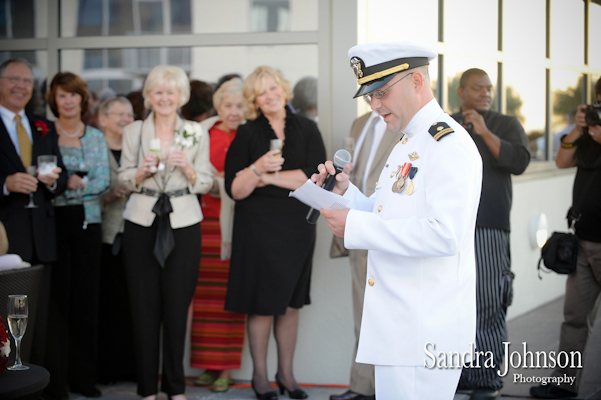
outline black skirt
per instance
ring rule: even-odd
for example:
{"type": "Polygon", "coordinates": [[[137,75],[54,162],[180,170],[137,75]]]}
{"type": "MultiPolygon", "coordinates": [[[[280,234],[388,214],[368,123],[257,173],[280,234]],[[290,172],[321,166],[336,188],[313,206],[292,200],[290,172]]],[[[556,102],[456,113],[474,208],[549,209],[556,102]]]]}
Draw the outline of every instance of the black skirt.
{"type": "Polygon", "coordinates": [[[315,225],[307,223],[304,216],[297,213],[289,215],[271,215],[240,212],[235,213],[232,246],[232,253],[225,310],[241,313],[264,315],[284,315],[287,307],[298,308],[310,303],[310,284],[313,254],[315,245],[315,225]]]}

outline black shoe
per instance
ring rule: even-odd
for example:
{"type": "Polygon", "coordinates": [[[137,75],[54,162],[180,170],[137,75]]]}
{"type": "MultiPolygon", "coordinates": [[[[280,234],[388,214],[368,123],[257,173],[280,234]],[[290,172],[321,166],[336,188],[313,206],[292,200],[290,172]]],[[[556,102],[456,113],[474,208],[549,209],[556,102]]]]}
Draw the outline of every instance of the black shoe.
{"type": "Polygon", "coordinates": [[[331,400],[375,400],[375,395],[363,395],[349,390],[344,393],[339,395],[332,395],[328,398],[331,400]]]}
{"type": "Polygon", "coordinates": [[[279,379],[278,374],[276,374],[275,379],[280,391],[280,394],[284,394],[286,391],[290,399],[305,399],[309,397],[307,393],[299,388],[296,388],[291,391],[283,385],[283,384],[279,379]]]}
{"type": "Polygon", "coordinates": [[[278,396],[276,392],[274,391],[270,391],[263,393],[259,394],[255,388],[254,383],[255,382],[251,380],[251,386],[256,397],[260,400],[277,400],[278,396]]]}
{"type": "Polygon", "coordinates": [[[93,398],[97,398],[102,396],[102,392],[98,389],[93,386],[89,388],[69,388],[72,393],[80,394],[86,397],[93,398]]]}
{"type": "Polygon", "coordinates": [[[476,388],[478,389],[474,389],[470,396],[469,400],[495,400],[499,398],[500,396],[500,392],[499,390],[483,388],[476,388]]]}
{"type": "Polygon", "coordinates": [[[552,399],[572,398],[577,396],[577,393],[564,389],[552,384],[543,385],[535,386],[530,388],[530,395],[535,398],[552,399]]]}

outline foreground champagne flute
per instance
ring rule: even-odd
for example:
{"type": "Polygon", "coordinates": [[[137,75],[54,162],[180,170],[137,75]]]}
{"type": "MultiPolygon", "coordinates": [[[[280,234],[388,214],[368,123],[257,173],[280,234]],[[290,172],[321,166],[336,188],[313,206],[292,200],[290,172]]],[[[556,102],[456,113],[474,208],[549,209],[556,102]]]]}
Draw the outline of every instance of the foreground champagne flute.
{"type": "Polygon", "coordinates": [[[16,348],[15,364],[7,369],[11,370],[26,370],[30,368],[22,364],[20,354],[21,344],[21,340],[26,330],[28,319],[28,300],[27,295],[8,295],[8,310],[7,317],[10,331],[15,341],[16,348]]]}
{"type": "MultiPolygon", "coordinates": [[[[34,204],[33,197],[33,193],[35,192],[29,192],[29,203],[24,207],[27,208],[37,208],[38,206],[34,204]]],[[[36,168],[35,164],[30,166],[26,167],[27,173],[31,176],[36,177],[36,168]]]]}
{"type": "MultiPolygon", "coordinates": [[[[279,139],[272,139],[270,142],[270,150],[279,150],[281,151],[273,156],[274,157],[282,157],[283,140],[279,139]]],[[[279,171],[276,171],[275,176],[275,180],[279,180],[280,179],[279,175],[279,171]]]]}

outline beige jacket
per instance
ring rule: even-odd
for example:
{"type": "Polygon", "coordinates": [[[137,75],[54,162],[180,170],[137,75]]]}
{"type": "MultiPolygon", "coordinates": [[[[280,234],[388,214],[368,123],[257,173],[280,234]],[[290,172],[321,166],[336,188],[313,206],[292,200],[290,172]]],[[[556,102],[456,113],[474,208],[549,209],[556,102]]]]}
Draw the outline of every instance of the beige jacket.
{"type": "MultiPolygon", "coordinates": [[[[103,243],[113,244],[115,238],[118,233],[123,231],[123,214],[127,200],[127,198],[118,198],[111,202],[104,202],[104,198],[102,198],[102,239],[103,243]]],[[[109,149],[110,177],[110,181],[111,183],[109,193],[118,183],[118,175],[119,165],[112,152],[109,149]]]]}
{"type": "Polygon", "coordinates": [[[187,129],[196,132],[197,143],[183,149],[188,161],[196,171],[196,180],[192,187],[179,168],[175,168],[167,180],[168,172],[172,170],[168,164],[164,174],[157,172],[154,176],[144,180],[138,189],[135,185],[135,177],[136,171],[143,163],[144,157],[150,153],[149,146],[151,139],[155,138],[154,125],[154,113],[151,113],[145,121],[136,121],[124,128],[121,164],[119,171],[119,180],[126,188],[132,192],[128,201],[123,215],[124,219],[142,226],[148,227],[152,225],[155,215],[152,210],[158,198],[139,193],[144,188],[162,192],[170,192],[188,188],[191,194],[170,199],[173,210],[170,215],[170,224],[173,229],[186,227],[200,222],[203,218],[199,203],[196,194],[203,194],[209,191],[213,183],[213,176],[209,159],[209,134],[198,122],[186,121],[177,116],[176,129],[182,131],[186,123],[187,129]]]}

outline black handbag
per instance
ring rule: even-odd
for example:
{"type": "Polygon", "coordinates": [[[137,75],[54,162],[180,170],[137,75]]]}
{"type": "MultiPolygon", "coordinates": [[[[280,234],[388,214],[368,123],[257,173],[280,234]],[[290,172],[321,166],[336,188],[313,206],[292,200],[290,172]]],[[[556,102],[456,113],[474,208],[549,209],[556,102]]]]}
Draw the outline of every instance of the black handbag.
{"type": "Polygon", "coordinates": [[[569,274],[575,271],[577,262],[578,252],[578,239],[573,233],[553,232],[552,236],[549,238],[541,250],[541,257],[538,263],[538,273],[539,279],[542,279],[541,274],[541,261],[546,268],[560,274],[569,274]]]}

